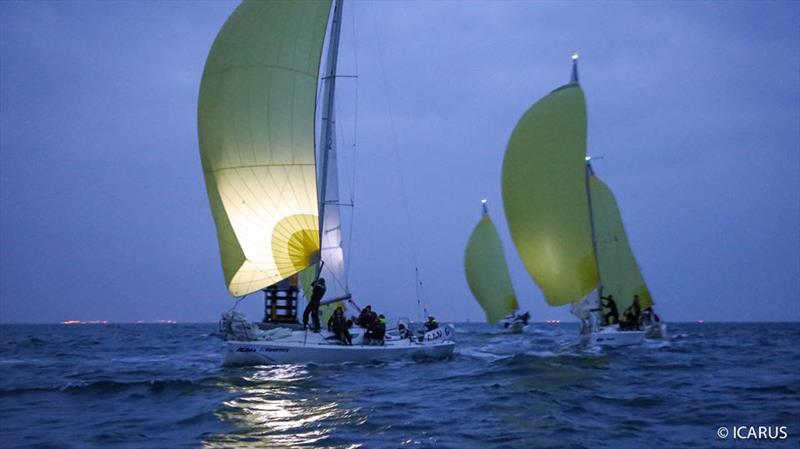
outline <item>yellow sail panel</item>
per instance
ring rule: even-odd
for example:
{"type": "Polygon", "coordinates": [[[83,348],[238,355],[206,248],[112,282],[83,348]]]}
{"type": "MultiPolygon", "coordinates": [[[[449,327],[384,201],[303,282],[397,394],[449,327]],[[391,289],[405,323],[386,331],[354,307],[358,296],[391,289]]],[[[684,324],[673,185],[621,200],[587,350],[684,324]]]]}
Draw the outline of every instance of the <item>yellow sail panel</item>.
{"type": "Polygon", "coordinates": [[[470,289],[485,312],[488,322],[495,323],[518,308],[516,296],[513,289],[500,238],[496,228],[487,213],[481,220],[474,229],[470,237],[466,248],[464,260],[465,274],[470,289]]]}
{"type": "Polygon", "coordinates": [[[231,295],[239,296],[261,289],[298,272],[311,264],[319,251],[318,206],[314,142],[315,100],[320,57],[331,1],[244,1],[229,18],[218,35],[208,56],[201,84],[198,109],[198,122],[200,151],[209,199],[216,226],[225,280],[231,295]]]}
{"type": "Polygon", "coordinates": [[[563,305],[583,298],[598,285],[598,275],[593,252],[585,174],[586,138],[586,116],[584,95],[578,84],[569,84],[554,91],[533,105],[521,118],[512,133],[503,162],[502,185],[504,205],[512,239],[525,267],[542,291],[548,303],[552,305],[563,305]]]}
{"type": "Polygon", "coordinates": [[[597,176],[591,176],[589,183],[592,205],[592,214],[594,221],[595,237],[600,274],[604,296],[613,295],[618,308],[621,313],[632,304],[634,295],[638,295],[643,309],[653,304],[650,294],[629,244],[618,207],[614,196],[610,189],[597,176]]]}

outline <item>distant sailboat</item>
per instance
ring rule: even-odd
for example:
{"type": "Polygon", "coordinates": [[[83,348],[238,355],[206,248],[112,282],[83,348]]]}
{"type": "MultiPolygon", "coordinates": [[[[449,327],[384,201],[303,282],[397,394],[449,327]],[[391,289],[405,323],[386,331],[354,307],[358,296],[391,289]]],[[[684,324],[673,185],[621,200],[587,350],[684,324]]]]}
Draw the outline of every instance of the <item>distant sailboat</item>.
{"type": "MultiPolygon", "coordinates": [[[[215,221],[225,281],[231,296],[240,297],[300,276],[302,284],[321,276],[328,280],[328,302],[351,299],[344,276],[344,262],[338,205],[338,180],[333,120],[337,56],[342,14],[342,0],[335,1],[321,103],[321,135],[319,151],[315,151],[315,121],[317,85],[320,62],[332,1],[263,2],[246,0],[231,15],[216,38],[206,62],[199,97],[198,122],[201,157],[210,204],[215,221]]],[[[388,337],[377,345],[365,345],[364,335],[354,328],[352,346],[343,345],[324,330],[320,333],[279,328],[263,332],[254,328],[239,314],[231,312],[223,318],[226,364],[249,364],[360,361],[408,356],[445,356],[453,353],[452,327],[444,327],[412,338],[388,337]]]]}
{"type": "Polygon", "coordinates": [[[465,252],[464,262],[465,274],[470,290],[484,311],[488,322],[497,324],[505,331],[511,333],[517,333],[522,331],[528,320],[528,313],[517,313],[518,305],[515,293],[511,281],[502,245],[498,232],[488,213],[486,200],[482,200],[482,214],[481,219],[474,229],[468,241],[465,252]]]}
{"type": "Polygon", "coordinates": [[[547,302],[553,306],[572,304],[585,326],[582,332],[592,343],[615,346],[641,343],[644,337],[643,331],[620,331],[616,327],[603,325],[598,297],[612,294],[620,311],[630,307],[635,293],[639,295],[642,308],[653,302],[628,244],[613,194],[593,173],[586,151],[587,121],[584,95],[578,80],[577,55],[573,55],[572,79],[534,104],[522,117],[512,132],[503,163],[502,186],[505,210],[512,238],[525,267],[542,291],[547,302]]]}

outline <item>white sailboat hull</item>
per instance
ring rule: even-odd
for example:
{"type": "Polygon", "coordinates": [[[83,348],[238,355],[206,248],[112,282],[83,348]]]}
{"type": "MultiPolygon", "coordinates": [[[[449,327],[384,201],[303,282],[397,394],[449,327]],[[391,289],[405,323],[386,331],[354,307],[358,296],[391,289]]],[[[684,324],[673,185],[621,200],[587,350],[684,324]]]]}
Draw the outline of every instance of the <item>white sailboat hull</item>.
{"type": "Polygon", "coordinates": [[[456,342],[441,339],[418,342],[407,339],[395,339],[385,340],[383,345],[369,345],[361,344],[359,336],[355,336],[352,346],[346,346],[330,338],[330,334],[322,334],[295,330],[290,337],[276,340],[262,341],[225,341],[223,366],[244,366],[278,364],[313,363],[329,364],[348,362],[367,362],[383,360],[393,360],[407,358],[445,358],[453,354],[456,342]]]}
{"type": "Polygon", "coordinates": [[[589,344],[591,345],[609,347],[618,347],[635,345],[639,345],[644,341],[645,335],[645,331],[621,331],[615,327],[609,327],[602,328],[598,331],[591,333],[589,337],[589,344]]]}
{"type": "Polygon", "coordinates": [[[528,323],[529,315],[526,311],[524,314],[515,312],[502,319],[497,323],[498,327],[505,333],[513,334],[522,333],[525,327],[528,323]]]}
{"type": "Polygon", "coordinates": [[[506,326],[502,321],[499,325],[503,333],[514,334],[522,333],[524,328],[526,324],[521,321],[517,321],[510,323],[506,326]]]}
{"type": "Polygon", "coordinates": [[[653,324],[645,327],[645,334],[646,338],[651,339],[667,339],[667,326],[664,324],[653,324]]]}

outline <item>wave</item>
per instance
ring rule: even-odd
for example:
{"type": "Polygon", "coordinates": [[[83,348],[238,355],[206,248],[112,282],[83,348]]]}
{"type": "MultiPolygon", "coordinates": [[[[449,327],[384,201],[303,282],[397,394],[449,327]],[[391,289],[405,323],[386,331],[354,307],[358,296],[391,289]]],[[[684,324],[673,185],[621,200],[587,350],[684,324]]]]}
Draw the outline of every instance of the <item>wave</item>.
{"type": "Polygon", "coordinates": [[[39,387],[28,387],[0,389],[0,397],[11,397],[19,395],[56,392],[86,394],[112,394],[134,390],[142,390],[152,393],[190,393],[211,388],[218,389],[216,385],[211,382],[215,378],[208,378],[199,380],[177,379],[158,379],[124,382],[125,381],[103,380],[89,382],[85,381],[75,381],[55,386],[39,387]]]}

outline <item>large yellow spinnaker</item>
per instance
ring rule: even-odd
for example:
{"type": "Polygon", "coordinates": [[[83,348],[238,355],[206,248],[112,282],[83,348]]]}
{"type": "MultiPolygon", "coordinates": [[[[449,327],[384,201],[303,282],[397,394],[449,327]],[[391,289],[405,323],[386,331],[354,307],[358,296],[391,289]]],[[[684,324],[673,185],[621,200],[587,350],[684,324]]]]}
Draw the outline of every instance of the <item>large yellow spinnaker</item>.
{"type": "Polygon", "coordinates": [[[540,288],[549,304],[561,305],[582,299],[598,286],[598,275],[593,249],[585,169],[587,122],[584,96],[575,76],[573,82],[555,90],[532,106],[522,117],[512,132],[503,162],[502,185],[505,212],[514,244],[528,272],[540,288]]]}
{"type": "Polygon", "coordinates": [[[209,199],[216,226],[225,281],[231,294],[237,297],[259,290],[294,274],[311,265],[318,256],[320,243],[314,138],[315,128],[315,101],[321,51],[331,5],[330,1],[245,1],[231,15],[216,38],[205,65],[199,96],[198,119],[200,151],[209,199]]]}
{"type": "Polygon", "coordinates": [[[495,226],[488,214],[484,204],[484,211],[481,219],[474,229],[467,244],[464,260],[465,273],[469,288],[485,312],[488,322],[495,323],[515,311],[518,307],[516,296],[513,289],[501,241],[495,226]]]}
{"type": "Polygon", "coordinates": [[[632,303],[634,295],[638,295],[643,308],[652,305],[652,299],[628,241],[616,200],[611,190],[596,176],[592,175],[589,179],[589,183],[592,205],[592,212],[598,261],[603,288],[602,292],[605,297],[612,294],[620,312],[629,307],[632,303]]]}

